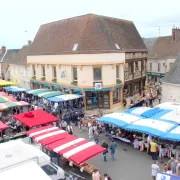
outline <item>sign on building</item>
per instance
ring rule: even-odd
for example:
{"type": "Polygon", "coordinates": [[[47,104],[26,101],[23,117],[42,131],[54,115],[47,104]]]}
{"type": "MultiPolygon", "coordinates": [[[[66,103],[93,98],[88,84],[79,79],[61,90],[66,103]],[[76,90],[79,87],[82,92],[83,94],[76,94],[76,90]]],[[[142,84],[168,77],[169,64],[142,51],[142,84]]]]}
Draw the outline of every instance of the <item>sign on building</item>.
{"type": "Polygon", "coordinates": [[[65,76],[65,71],[62,71],[60,75],[61,78],[64,78],[65,76]]]}
{"type": "Polygon", "coordinates": [[[95,89],[98,90],[102,89],[102,83],[95,83],[95,89]]]}

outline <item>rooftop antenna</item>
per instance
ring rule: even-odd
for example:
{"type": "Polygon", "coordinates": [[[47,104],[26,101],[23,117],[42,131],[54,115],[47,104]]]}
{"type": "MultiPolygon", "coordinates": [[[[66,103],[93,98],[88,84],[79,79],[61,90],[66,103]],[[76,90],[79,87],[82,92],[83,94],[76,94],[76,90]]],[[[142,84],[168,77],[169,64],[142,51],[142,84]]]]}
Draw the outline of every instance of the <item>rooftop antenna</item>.
{"type": "Polygon", "coordinates": [[[158,31],[159,29],[159,38],[160,36],[160,25],[158,31]]]}

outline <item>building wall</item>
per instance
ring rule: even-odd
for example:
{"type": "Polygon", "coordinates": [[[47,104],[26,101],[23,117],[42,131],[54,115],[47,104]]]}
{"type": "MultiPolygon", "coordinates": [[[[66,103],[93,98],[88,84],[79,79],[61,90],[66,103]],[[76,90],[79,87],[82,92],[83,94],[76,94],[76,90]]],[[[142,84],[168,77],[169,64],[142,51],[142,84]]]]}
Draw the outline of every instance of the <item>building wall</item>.
{"type": "Polygon", "coordinates": [[[125,60],[125,56],[124,53],[112,53],[110,54],[86,54],[68,55],[36,56],[29,56],[27,57],[28,65],[30,72],[30,77],[33,77],[32,67],[33,63],[35,65],[36,73],[36,80],[41,80],[42,76],[42,65],[45,65],[46,77],[46,81],[48,82],[52,82],[53,76],[52,66],[56,65],[57,77],[57,82],[58,82],[65,85],[70,85],[73,80],[73,72],[72,70],[74,66],[77,67],[78,82],[78,86],[85,87],[92,87],[93,85],[93,78],[94,76],[93,71],[93,67],[101,67],[102,69],[102,81],[104,86],[116,85],[116,64],[118,64],[120,68],[119,67],[120,80],[122,80],[123,82],[124,76],[122,72],[123,68],[122,62],[123,64],[125,60]],[[65,71],[65,77],[61,79],[61,73],[65,71]]]}
{"type": "Polygon", "coordinates": [[[170,63],[174,63],[175,61],[175,59],[171,58],[173,59],[160,59],[152,58],[148,58],[147,67],[147,72],[151,72],[158,73],[167,74],[165,73],[169,72],[170,68],[170,63]],[[158,70],[158,63],[162,64],[159,66],[161,67],[159,72],[158,70]],[[152,63],[152,70],[150,70],[150,63],[152,63]]]}
{"type": "Polygon", "coordinates": [[[30,88],[30,75],[27,67],[19,65],[10,64],[9,67],[7,74],[9,74],[9,77],[11,81],[19,83],[18,84],[18,85],[23,87],[24,88],[30,88]]]}
{"type": "Polygon", "coordinates": [[[164,81],[162,84],[162,102],[180,102],[180,92],[179,94],[180,90],[180,85],[165,83],[164,81]]]}

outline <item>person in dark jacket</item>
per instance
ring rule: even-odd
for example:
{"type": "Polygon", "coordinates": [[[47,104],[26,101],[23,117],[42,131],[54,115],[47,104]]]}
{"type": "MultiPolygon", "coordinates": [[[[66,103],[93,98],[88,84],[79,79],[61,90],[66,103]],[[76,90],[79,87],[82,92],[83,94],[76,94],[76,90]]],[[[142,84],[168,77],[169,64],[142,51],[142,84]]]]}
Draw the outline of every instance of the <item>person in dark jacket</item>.
{"type": "Polygon", "coordinates": [[[107,156],[106,156],[108,152],[109,145],[105,142],[105,139],[104,141],[103,139],[102,144],[101,146],[107,150],[103,152],[104,161],[106,162],[107,160],[107,156]]]}

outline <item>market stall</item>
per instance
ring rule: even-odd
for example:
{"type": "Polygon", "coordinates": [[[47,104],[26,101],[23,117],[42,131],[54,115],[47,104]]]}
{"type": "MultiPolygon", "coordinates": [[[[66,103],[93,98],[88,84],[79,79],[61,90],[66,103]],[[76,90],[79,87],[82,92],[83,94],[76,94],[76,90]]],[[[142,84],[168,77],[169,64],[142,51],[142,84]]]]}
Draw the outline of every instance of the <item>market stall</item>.
{"type": "Polygon", "coordinates": [[[76,99],[83,98],[83,95],[73,94],[67,94],[63,95],[57,96],[50,98],[48,98],[49,101],[58,102],[68,101],[71,100],[76,99]]]}
{"type": "Polygon", "coordinates": [[[62,95],[65,93],[58,91],[54,91],[50,92],[45,92],[38,94],[38,97],[45,98],[50,98],[56,96],[62,95]]]}
{"type": "Polygon", "coordinates": [[[33,129],[30,131],[26,132],[26,136],[27,135],[31,137],[37,142],[41,143],[44,146],[54,142],[68,137],[69,136],[71,136],[65,131],[61,130],[57,127],[49,126],[44,126],[46,127],[42,127],[37,129],[33,129]]]}
{"type": "Polygon", "coordinates": [[[71,165],[74,163],[74,165],[84,169],[84,171],[89,172],[87,173],[92,173],[93,169],[97,168],[96,167],[85,161],[105,151],[105,149],[98,145],[93,142],[89,142],[83,138],[79,138],[75,136],[68,134],[64,134],[67,132],[64,132],[58,128],[57,127],[49,126],[45,126],[47,127],[43,127],[31,130],[26,132],[26,136],[27,135],[31,137],[36,141],[37,141],[42,144],[45,148],[58,154],[69,161],[71,165]],[[61,135],[58,138],[57,134],[61,135]]]}
{"type": "Polygon", "coordinates": [[[14,97],[10,96],[0,96],[0,103],[11,102],[17,102],[17,101],[14,97]]]}
{"type": "Polygon", "coordinates": [[[3,80],[0,80],[0,85],[1,87],[6,86],[10,86],[17,85],[17,83],[3,80]]]}
{"type": "Polygon", "coordinates": [[[9,95],[4,92],[0,92],[0,96],[7,96],[9,95]]]}
{"type": "Polygon", "coordinates": [[[22,123],[26,126],[30,128],[41,125],[50,124],[50,123],[58,121],[58,118],[46,112],[39,109],[37,110],[36,110],[28,112],[15,115],[12,117],[14,118],[22,123]]]}
{"type": "Polygon", "coordinates": [[[5,130],[9,128],[10,127],[0,121],[0,131],[5,130]]]}
{"type": "Polygon", "coordinates": [[[143,118],[150,118],[154,116],[163,111],[165,110],[163,109],[158,108],[142,107],[133,107],[135,108],[131,108],[125,111],[125,113],[128,113],[129,114],[141,116],[143,118]]]}
{"type": "Polygon", "coordinates": [[[174,141],[180,141],[180,126],[179,125],[177,126],[163,136],[164,139],[166,139],[174,141]]]}
{"type": "Polygon", "coordinates": [[[154,107],[156,108],[157,108],[157,107],[162,109],[166,109],[171,110],[169,109],[173,110],[179,107],[180,107],[180,103],[168,102],[164,102],[166,103],[162,103],[154,107]]]}
{"type": "Polygon", "coordinates": [[[16,102],[12,102],[0,103],[0,111],[2,111],[6,109],[15,107],[20,106],[27,106],[30,104],[28,103],[23,101],[20,101],[16,102]]]}
{"type": "Polygon", "coordinates": [[[156,180],[180,180],[180,176],[175,176],[177,175],[170,174],[159,172],[157,174],[156,180]]]}
{"type": "Polygon", "coordinates": [[[36,90],[32,90],[28,91],[30,90],[25,91],[29,94],[31,94],[37,96],[39,94],[47,92],[51,92],[53,90],[49,89],[34,89],[36,90]]]}
{"type": "Polygon", "coordinates": [[[138,116],[133,115],[124,113],[113,113],[111,114],[105,115],[98,119],[98,122],[101,122],[109,124],[120,127],[128,126],[127,125],[140,120],[141,118],[138,116]]]}

